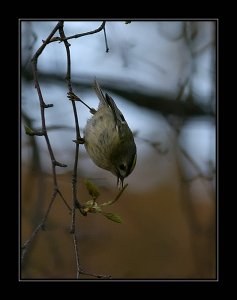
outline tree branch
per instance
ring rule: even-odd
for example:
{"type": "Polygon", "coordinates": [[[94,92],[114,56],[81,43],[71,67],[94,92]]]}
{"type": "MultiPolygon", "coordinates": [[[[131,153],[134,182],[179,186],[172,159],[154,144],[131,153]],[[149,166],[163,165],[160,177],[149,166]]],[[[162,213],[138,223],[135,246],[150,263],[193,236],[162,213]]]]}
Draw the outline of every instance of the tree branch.
{"type": "Polygon", "coordinates": [[[101,26],[96,29],[92,31],[87,32],[73,35],[72,36],[66,37],[64,36],[63,38],[60,34],[61,39],[60,40],[64,42],[69,40],[72,39],[81,38],[79,37],[90,35],[97,33],[101,31],[105,28],[106,21],[103,21],[101,25],[101,26]]]}
{"type": "Polygon", "coordinates": [[[33,232],[28,240],[24,244],[22,248],[21,262],[23,263],[26,254],[30,246],[37,235],[39,230],[43,228],[47,219],[57,194],[59,193],[64,203],[66,203],[64,198],[63,198],[58,186],[56,172],[56,166],[65,167],[67,166],[61,163],[56,160],[54,155],[48,135],[47,130],[45,118],[45,109],[54,106],[51,104],[46,104],[43,98],[38,78],[37,62],[39,57],[55,33],[60,27],[60,21],[58,23],[49,35],[44,43],[40,47],[36,52],[31,60],[35,85],[38,95],[40,104],[41,120],[41,125],[42,127],[40,131],[42,136],[44,136],[47,146],[51,160],[52,165],[52,169],[53,181],[54,185],[50,202],[47,210],[43,218],[40,223],[33,232]]]}
{"type": "MultiPolygon", "coordinates": [[[[80,262],[79,250],[77,236],[75,226],[75,211],[78,207],[80,211],[85,217],[86,213],[83,208],[83,207],[78,200],[77,195],[77,175],[78,165],[79,147],[80,143],[76,143],[75,150],[74,165],[72,177],[72,187],[73,195],[72,200],[73,204],[72,213],[71,229],[70,231],[73,235],[73,241],[75,253],[76,262],[77,270],[77,274],[76,276],[78,280],[81,274],[85,274],[99,278],[110,278],[107,276],[98,275],[86,273],[81,269],[80,262]]],[[[67,81],[69,94],[74,94],[73,92],[71,80],[71,63],[70,48],[70,44],[66,41],[68,40],[65,35],[63,28],[63,23],[62,21],[59,30],[60,36],[64,43],[67,55],[67,70],[66,79],[67,81]]],[[[76,141],[82,140],[80,133],[80,130],[78,118],[76,106],[76,101],[71,100],[73,111],[75,121],[76,135],[76,141]]]]}

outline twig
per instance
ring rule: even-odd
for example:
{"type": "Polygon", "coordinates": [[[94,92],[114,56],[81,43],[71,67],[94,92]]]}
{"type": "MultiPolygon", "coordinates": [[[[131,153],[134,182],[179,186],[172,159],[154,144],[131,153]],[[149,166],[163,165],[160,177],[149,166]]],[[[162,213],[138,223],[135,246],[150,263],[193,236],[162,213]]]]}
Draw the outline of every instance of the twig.
{"type": "Polygon", "coordinates": [[[104,28],[103,28],[105,40],[106,50],[106,51],[108,54],[109,50],[107,39],[105,25],[104,28]]]}
{"type": "Polygon", "coordinates": [[[96,274],[85,271],[81,269],[80,274],[85,275],[86,275],[100,279],[111,279],[111,275],[106,275],[96,274]]]}
{"type": "Polygon", "coordinates": [[[118,194],[115,198],[116,199],[113,199],[112,201],[104,202],[106,203],[101,204],[101,206],[105,206],[114,204],[121,196],[126,188],[127,188],[128,184],[124,184],[126,185],[120,190],[118,194]]]}
{"type": "Polygon", "coordinates": [[[42,128],[42,132],[45,138],[48,149],[52,163],[53,167],[54,181],[54,185],[56,188],[57,184],[55,169],[56,164],[57,165],[62,167],[66,167],[67,166],[62,164],[58,162],[57,162],[54,156],[47,132],[45,117],[45,109],[53,106],[51,105],[53,104],[48,104],[48,105],[44,102],[43,98],[38,79],[38,72],[37,67],[38,57],[40,56],[47,44],[58,29],[60,24],[60,22],[59,22],[52,31],[51,33],[46,40],[42,45],[36,52],[31,61],[32,61],[32,65],[34,78],[35,82],[35,87],[37,90],[39,98],[40,104],[41,114],[42,128]]]}
{"type": "MultiPolygon", "coordinates": [[[[60,38],[58,37],[54,37],[48,42],[50,43],[59,41],[60,42],[64,42],[64,43],[71,39],[74,39],[89,35],[91,35],[99,32],[103,30],[104,31],[105,43],[106,47],[106,51],[108,54],[109,50],[107,39],[105,27],[106,21],[103,21],[101,25],[96,29],[88,32],[77,34],[67,37],[66,38],[65,34],[63,38],[61,34],[60,33],[60,38]]],[[[44,43],[48,40],[44,41],[43,39],[43,41],[44,43]]],[[[64,22],[62,21],[61,21],[62,23],[64,22]]]]}
{"type": "MultiPolygon", "coordinates": [[[[74,231],[73,236],[73,240],[75,252],[76,259],[77,271],[77,279],[79,279],[81,273],[80,264],[79,250],[78,248],[77,237],[74,231]]],[[[75,214],[74,212],[74,216],[75,218],[75,214]]]]}
{"type": "Polygon", "coordinates": [[[58,193],[66,207],[70,210],[68,211],[72,211],[72,208],[71,208],[62,194],[60,190],[57,190],[58,193]]]}
{"type": "MultiPolygon", "coordinates": [[[[74,163],[74,165],[72,177],[72,194],[73,192],[72,199],[73,206],[72,210],[71,229],[70,231],[73,235],[73,239],[75,254],[77,270],[77,279],[79,279],[80,273],[80,262],[79,251],[76,234],[75,229],[75,211],[77,207],[78,207],[80,211],[84,216],[85,214],[82,206],[80,203],[77,198],[77,177],[78,161],[79,149],[79,145],[80,144],[76,143],[74,163]]],[[[70,49],[70,45],[66,39],[63,27],[64,26],[63,22],[61,22],[59,30],[60,38],[64,39],[64,43],[67,55],[67,70],[66,79],[68,87],[69,93],[73,93],[71,81],[71,62],[70,49]]],[[[77,113],[76,105],[74,101],[71,101],[74,115],[76,131],[76,138],[77,140],[81,139],[80,132],[79,123],[77,113]]]]}
{"type": "MultiPolygon", "coordinates": [[[[83,207],[78,200],[77,195],[77,173],[78,167],[79,145],[81,144],[76,142],[73,173],[72,176],[72,187],[73,197],[72,201],[73,203],[72,214],[71,229],[70,231],[73,235],[73,239],[75,254],[77,270],[77,278],[78,280],[81,274],[89,275],[98,278],[110,278],[110,276],[91,274],[84,271],[82,269],[80,266],[80,261],[79,250],[76,232],[75,225],[75,211],[77,207],[83,215],[87,215],[83,207]]],[[[66,41],[70,38],[66,38],[63,27],[63,21],[60,25],[59,32],[60,36],[64,43],[67,55],[67,70],[66,79],[68,86],[68,93],[70,100],[78,100],[82,102],[79,97],[75,96],[73,92],[71,80],[71,63],[70,48],[70,44],[66,41]],[[78,99],[71,99],[72,96],[74,96],[78,99]]],[[[80,134],[80,130],[78,118],[76,105],[75,101],[71,101],[72,105],[75,122],[76,132],[76,141],[81,141],[82,139],[80,134]]],[[[104,27],[100,27],[102,28],[89,33],[88,34],[92,34],[99,31],[104,27]]],[[[106,25],[104,21],[101,26],[106,25]]],[[[125,186],[123,190],[127,187],[125,186]]],[[[123,193],[121,191],[120,195],[123,193]]]]}
{"type": "Polygon", "coordinates": [[[68,39],[80,38],[80,37],[89,35],[97,33],[104,29],[106,22],[107,21],[103,21],[100,27],[92,31],[87,32],[74,35],[67,37],[62,38],[62,35],[61,37],[61,41],[63,41],[64,42],[70,40],[68,39]]]}
{"type": "MultiPolygon", "coordinates": [[[[76,143],[75,156],[73,172],[72,177],[73,202],[73,205],[72,218],[74,213],[75,215],[75,208],[79,206],[79,209],[82,214],[85,215],[82,205],[80,203],[77,198],[77,177],[78,161],[79,149],[79,145],[80,144],[76,143]]],[[[59,33],[61,38],[64,39],[64,43],[67,55],[67,70],[66,79],[68,86],[69,93],[73,93],[71,81],[71,63],[70,48],[70,44],[67,42],[63,28],[63,21],[61,21],[60,24],[59,33]]],[[[74,101],[71,101],[72,105],[75,122],[76,132],[76,140],[81,140],[80,130],[78,118],[76,105],[74,101]]],[[[74,232],[75,230],[75,222],[73,222],[72,225],[71,231],[74,232]]]]}

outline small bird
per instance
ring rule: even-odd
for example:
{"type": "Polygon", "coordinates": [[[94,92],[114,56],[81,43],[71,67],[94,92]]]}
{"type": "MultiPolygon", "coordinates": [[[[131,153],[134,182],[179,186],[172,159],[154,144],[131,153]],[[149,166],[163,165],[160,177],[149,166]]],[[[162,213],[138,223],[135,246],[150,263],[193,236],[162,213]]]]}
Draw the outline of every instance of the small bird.
{"type": "Polygon", "coordinates": [[[95,78],[94,85],[95,91],[100,101],[97,111],[92,109],[91,111],[93,115],[87,122],[84,133],[85,147],[92,161],[99,167],[107,170],[113,173],[117,178],[117,186],[122,189],[124,178],[126,177],[132,172],[136,164],[136,160],[137,156],[136,151],[136,143],[135,145],[133,134],[128,125],[123,115],[116,105],[111,96],[103,92],[95,78]]]}

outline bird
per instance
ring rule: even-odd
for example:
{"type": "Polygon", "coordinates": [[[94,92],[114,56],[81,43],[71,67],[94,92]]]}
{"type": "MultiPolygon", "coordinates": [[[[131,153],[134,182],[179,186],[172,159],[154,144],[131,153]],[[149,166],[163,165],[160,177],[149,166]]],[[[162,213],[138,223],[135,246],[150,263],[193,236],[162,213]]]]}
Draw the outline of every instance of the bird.
{"type": "Polygon", "coordinates": [[[137,150],[133,134],[126,121],[122,113],[118,108],[113,99],[108,93],[104,94],[98,82],[95,77],[94,84],[94,89],[99,101],[98,110],[91,109],[92,117],[88,119],[84,131],[84,138],[86,151],[93,162],[99,167],[109,171],[117,177],[117,185],[119,189],[123,188],[124,179],[133,172],[137,159],[137,150]]]}

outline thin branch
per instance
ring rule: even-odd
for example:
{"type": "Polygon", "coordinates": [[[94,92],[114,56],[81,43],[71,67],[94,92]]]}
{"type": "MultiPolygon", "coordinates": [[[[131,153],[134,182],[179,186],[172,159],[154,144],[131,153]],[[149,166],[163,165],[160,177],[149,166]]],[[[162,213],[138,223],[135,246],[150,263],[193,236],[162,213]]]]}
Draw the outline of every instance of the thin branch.
{"type": "MultiPolygon", "coordinates": [[[[40,103],[41,115],[42,128],[42,132],[45,137],[46,142],[50,156],[53,165],[55,166],[57,165],[62,167],[66,167],[66,165],[61,164],[56,161],[48,136],[47,131],[45,117],[45,109],[53,106],[51,105],[53,104],[48,104],[48,105],[44,102],[41,90],[38,79],[38,73],[37,66],[38,58],[41,54],[50,40],[51,38],[59,28],[60,26],[60,22],[58,22],[58,23],[52,31],[46,40],[36,52],[31,61],[32,61],[33,75],[34,75],[35,87],[37,90],[39,98],[40,103]]],[[[56,176],[54,176],[54,186],[57,186],[56,176]]]]}
{"type": "MultiPolygon", "coordinates": [[[[46,41],[49,45],[49,43],[58,42],[65,42],[71,39],[74,39],[89,35],[91,35],[99,32],[103,30],[104,30],[106,22],[107,21],[103,21],[102,23],[97,29],[83,33],[77,34],[67,37],[66,38],[65,34],[63,38],[60,34],[60,37],[52,37],[49,41],[45,40],[42,40],[43,43],[46,43],[46,41]]],[[[64,23],[64,21],[59,21],[62,23],[64,23]]],[[[107,46],[106,49],[108,49],[109,50],[107,46]]],[[[106,43],[107,45],[107,40],[106,43]]]]}
{"type": "Polygon", "coordinates": [[[70,40],[68,39],[80,38],[80,37],[89,35],[97,33],[103,30],[105,26],[106,22],[107,21],[103,21],[101,25],[101,26],[96,29],[92,31],[87,32],[74,35],[68,37],[64,37],[60,36],[61,37],[61,41],[63,41],[64,42],[70,40]]]}
{"type": "Polygon", "coordinates": [[[105,40],[106,50],[106,51],[108,54],[109,50],[107,39],[105,25],[104,28],[103,28],[105,40]]]}
{"type": "Polygon", "coordinates": [[[85,271],[81,269],[80,274],[85,275],[86,275],[100,279],[111,279],[111,275],[106,275],[96,274],[85,271]]]}
{"type": "Polygon", "coordinates": [[[71,208],[62,194],[60,190],[57,190],[58,193],[66,207],[70,210],[68,211],[72,211],[72,208],[71,208]]]}
{"type": "MultiPolygon", "coordinates": [[[[53,189],[50,203],[46,212],[40,223],[33,232],[28,240],[24,244],[22,248],[21,262],[23,263],[26,254],[30,246],[37,235],[39,230],[43,228],[47,219],[57,194],[59,193],[65,204],[66,204],[65,200],[62,196],[62,194],[59,190],[57,181],[56,170],[56,166],[65,167],[67,166],[61,163],[56,160],[54,155],[48,135],[47,130],[45,118],[45,109],[54,106],[51,104],[46,104],[44,101],[40,86],[38,79],[38,74],[37,65],[38,59],[48,43],[60,26],[60,21],[58,23],[49,35],[46,40],[35,53],[31,61],[32,63],[33,74],[35,83],[35,87],[37,91],[39,97],[41,117],[41,125],[42,127],[40,131],[45,138],[45,139],[51,160],[52,164],[52,171],[54,187],[53,189]]],[[[69,210],[71,208],[68,206],[69,210]]]]}
{"type": "MultiPolygon", "coordinates": [[[[190,76],[186,76],[188,77],[183,81],[185,82],[180,83],[180,87],[177,95],[175,99],[175,101],[181,101],[184,94],[185,88],[187,88],[190,83],[190,76]]],[[[185,99],[187,98],[186,96],[185,99]]]]}
{"type": "Polygon", "coordinates": [[[124,184],[126,185],[120,190],[118,194],[115,198],[115,199],[112,200],[104,203],[102,204],[101,205],[101,206],[105,206],[114,204],[121,196],[126,188],[127,188],[128,184],[124,184]]]}
{"type": "MultiPolygon", "coordinates": [[[[75,211],[77,207],[83,215],[87,215],[83,207],[78,200],[77,195],[77,172],[78,168],[79,146],[81,144],[76,142],[75,150],[74,165],[72,177],[72,187],[73,197],[72,201],[73,203],[72,214],[71,229],[70,231],[73,235],[73,239],[75,254],[77,270],[77,278],[79,280],[80,274],[89,275],[98,278],[103,278],[107,279],[111,277],[109,276],[100,275],[92,274],[88,273],[81,269],[80,264],[80,260],[78,242],[75,227],[75,211]]],[[[60,26],[59,31],[60,36],[64,43],[67,55],[67,70],[66,79],[68,86],[68,91],[69,89],[68,95],[75,95],[73,92],[71,80],[71,63],[70,48],[70,44],[66,41],[70,38],[66,38],[63,27],[63,23],[62,21],[60,26]]],[[[71,101],[72,105],[75,122],[76,132],[76,141],[81,141],[82,139],[80,133],[79,121],[78,118],[76,104],[75,99],[72,99],[69,97],[71,101]]],[[[86,34],[91,34],[98,32],[102,29],[106,22],[102,22],[101,29],[91,32],[86,34]]],[[[76,96],[78,99],[80,101],[79,97],[76,96]]],[[[123,190],[127,187],[125,186],[123,190]]],[[[123,193],[121,191],[120,195],[123,193]]]]}
{"type": "MultiPolygon", "coordinates": [[[[73,172],[72,177],[73,202],[72,219],[72,225],[71,232],[75,232],[75,216],[73,216],[75,213],[75,207],[79,207],[80,212],[84,215],[85,215],[82,205],[80,203],[77,198],[77,177],[78,161],[79,149],[79,145],[80,144],[76,143],[75,156],[73,172]]],[[[63,28],[63,23],[61,20],[61,25],[59,29],[59,32],[61,39],[64,39],[64,43],[66,51],[67,57],[67,70],[66,79],[68,87],[69,93],[73,93],[71,81],[71,63],[70,48],[70,44],[67,42],[63,28]]],[[[76,140],[81,140],[79,122],[78,118],[76,105],[74,101],[71,101],[72,105],[75,122],[76,132],[76,140]]]]}
{"type": "MultiPolygon", "coordinates": [[[[79,149],[79,145],[80,144],[76,143],[74,166],[72,177],[72,193],[73,191],[72,200],[73,206],[72,210],[71,229],[70,231],[73,235],[73,239],[75,254],[77,270],[77,279],[79,279],[80,273],[80,262],[79,251],[76,234],[75,229],[75,211],[77,207],[78,207],[82,214],[86,215],[85,214],[80,203],[77,198],[77,175],[78,161],[79,149]]],[[[65,35],[63,27],[64,25],[62,21],[59,29],[59,33],[61,38],[64,39],[64,43],[66,51],[67,57],[67,70],[66,79],[68,87],[69,93],[73,93],[71,81],[71,65],[70,44],[65,39],[65,35]]],[[[76,131],[76,138],[77,140],[81,139],[80,132],[79,123],[77,113],[76,105],[74,101],[71,101],[74,115],[76,131]]]]}
{"type": "MultiPolygon", "coordinates": [[[[21,261],[23,262],[26,254],[30,246],[35,239],[41,229],[44,229],[48,217],[55,199],[58,194],[66,206],[72,214],[71,229],[71,233],[73,234],[73,238],[77,269],[77,278],[79,278],[80,274],[89,275],[98,278],[110,278],[110,276],[99,275],[87,273],[80,267],[79,252],[77,237],[75,231],[75,211],[77,207],[83,215],[86,215],[84,208],[79,202],[77,198],[77,176],[79,148],[80,143],[76,143],[74,165],[72,177],[72,189],[73,193],[72,197],[73,207],[71,208],[67,203],[58,186],[56,170],[56,166],[65,167],[67,166],[57,161],[55,158],[48,135],[48,130],[46,126],[45,113],[45,109],[48,108],[53,107],[53,104],[46,104],[43,98],[39,82],[38,75],[37,65],[39,57],[48,44],[59,39],[58,37],[53,37],[58,29],[60,35],[60,40],[64,42],[67,56],[67,72],[66,77],[69,93],[73,93],[71,79],[71,68],[70,45],[68,42],[69,39],[96,33],[105,28],[105,21],[103,21],[100,27],[93,31],[69,37],[66,37],[64,33],[64,21],[59,21],[47,38],[36,52],[31,60],[32,64],[34,80],[40,103],[41,123],[42,128],[38,131],[34,131],[29,128],[26,128],[26,133],[30,135],[39,135],[44,136],[46,142],[52,165],[52,172],[54,188],[53,189],[50,203],[45,214],[40,223],[33,232],[28,240],[23,245],[22,250],[21,261]]],[[[76,132],[76,141],[81,141],[83,140],[80,135],[80,130],[75,100],[71,101],[74,115],[76,132]]],[[[106,45],[106,49],[108,49],[106,34],[104,30],[106,45]]],[[[120,193],[117,199],[122,194],[120,193]]],[[[127,187],[125,186],[123,190],[127,187]]]]}
{"type": "MultiPolygon", "coordinates": [[[[77,237],[75,233],[75,231],[73,235],[73,240],[75,252],[76,259],[77,271],[77,279],[79,279],[81,273],[80,264],[79,250],[78,245],[77,237]]],[[[74,215],[75,217],[75,214],[74,215]]]]}

